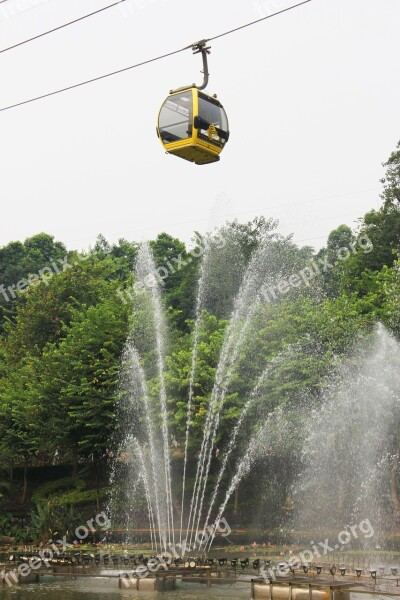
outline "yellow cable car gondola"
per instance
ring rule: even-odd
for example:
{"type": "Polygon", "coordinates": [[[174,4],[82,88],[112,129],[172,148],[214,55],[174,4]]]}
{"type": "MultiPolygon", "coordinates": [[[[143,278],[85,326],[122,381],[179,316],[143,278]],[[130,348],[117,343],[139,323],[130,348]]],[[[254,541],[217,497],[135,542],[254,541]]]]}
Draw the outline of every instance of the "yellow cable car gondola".
{"type": "Polygon", "coordinates": [[[229,136],[228,120],[224,108],[215,95],[211,96],[203,91],[208,82],[208,74],[207,55],[210,49],[206,45],[206,41],[202,40],[192,46],[194,53],[201,53],[203,58],[204,80],[201,86],[192,85],[171,91],[161,107],[158,118],[157,133],[159,138],[167,153],[173,154],[179,157],[198,164],[206,164],[218,161],[220,154],[228,140],[229,136]]]}

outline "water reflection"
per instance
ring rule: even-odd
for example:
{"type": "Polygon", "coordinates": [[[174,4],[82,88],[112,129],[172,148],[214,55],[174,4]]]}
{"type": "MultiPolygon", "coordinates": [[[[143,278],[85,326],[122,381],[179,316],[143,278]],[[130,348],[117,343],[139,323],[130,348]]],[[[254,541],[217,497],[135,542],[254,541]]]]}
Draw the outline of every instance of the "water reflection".
{"type": "MultiPolygon", "coordinates": [[[[142,593],[132,590],[126,591],[118,589],[118,582],[116,578],[89,578],[72,580],[67,578],[45,576],[40,583],[14,586],[10,588],[0,588],[0,600],[126,600],[152,600],[156,597],[161,600],[163,596],[159,593],[142,593]]],[[[235,586],[221,585],[208,589],[201,585],[185,584],[184,588],[178,589],[173,592],[166,592],[164,598],[172,600],[214,600],[235,598],[246,600],[250,599],[250,584],[243,584],[235,586]]]]}

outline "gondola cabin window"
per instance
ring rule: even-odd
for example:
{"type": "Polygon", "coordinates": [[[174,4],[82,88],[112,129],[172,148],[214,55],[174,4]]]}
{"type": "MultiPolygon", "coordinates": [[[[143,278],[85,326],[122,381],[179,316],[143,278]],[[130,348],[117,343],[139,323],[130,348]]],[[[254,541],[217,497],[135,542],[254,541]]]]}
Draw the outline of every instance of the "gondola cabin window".
{"type": "Polygon", "coordinates": [[[213,142],[223,146],[227,140],[228,124],[225,112],[218,101],[204,95],[199,92],[198,97],[199,137],[203,139],[212,139],[213,142]]]}
{"type": "Polygon", "coordinates": [[[161,109],[159,117],[159,127],[161,138],[164,143],[169,143],[189,138],[192,134],[192,92],[190,91],[181,94],[170,96],[164,103],[161,109]]]}

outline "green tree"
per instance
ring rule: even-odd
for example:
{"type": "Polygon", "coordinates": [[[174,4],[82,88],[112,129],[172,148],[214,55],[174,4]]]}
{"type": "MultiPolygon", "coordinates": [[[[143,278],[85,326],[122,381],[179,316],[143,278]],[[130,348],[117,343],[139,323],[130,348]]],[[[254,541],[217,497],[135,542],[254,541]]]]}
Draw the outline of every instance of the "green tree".
{"type": "Polygon", "coordinates": [[[114,417],[115,394],[118,376],[120,358],[127,334],[127,325],[128,311],[126,305],[115,301],[111,293],[108,298],[85,310],[77,310],[64,338],[59,344],[48,344],[43,354],[43,362],[46,366],[47,376],[44,390],[53,406],[52,410],[55,427],[59,426],[62,437],[59,441],[64,452],[68,452],[69,446],[75,449],[75,459],[92,457],[97,460],[104,454],[115,426],[114,417]]]}
{"type": "MultiPolygon", "coordinates": [[[[210,396],[214,382],[216,369],[222,345],[226,321],[220,320],[206,311],[203,311],[197,350],[197,357],[193,390],[192,408],[192,432],[191,443],[194,447],[198,441],[203,429],[210,396]]],[[[170,400],[170,405],[173,417],[174,428],[178,438],[182,439],[186,426],[189,385],[191,370],[193,342],[193,330],[194,322],[189,322],[190,331],[177,339],[175,346],[167,359],[168,369],[166,375],[170,400]]]]}
{"type": "Polygon", "coordinates": [[[350,253],[355,237],[351,228],[343,224],[330,232],[328,238],[326,247],[322,248],[317,255],[317,260],[318,258],[323,268],[324,290],[328,296],[337,296],[340,292],[340,284],[343,271],[347,267],[338,259],[341,249],[347,249],[350,253]],[[325,268],[325,264],[330,266],[325,268]]]}
{"type": "MultiPolygon", "coordinates": [[[[357,239],[367,236],[370,241],[370,248],[366,251],[358,252],[352,255],[343,267],[343,274],[341,282],[341,288],[348,291],[353,289],[353,284],[358,282],[363,272],[368,271],[379,271],[385,266],[392,266],[398,255],[400,247],[400,207],[399,198],[400,176],[400,143],[398,143],[397,148],[390,156],[387,162],[382,165],[386,167],[386,175],[381,181],[383,185],[383,192],[381,196],[383,203],[380,209],[367,212],[361,221],[357,239]]],[[[359,284],[357,288],[360,294],[366,293],[359,284]]]]}
{"type": "Polygon", "coordinates": [[[54,236],[45,233],[41,233],[26,239],[24,243],[18,242],[12,242],[0,249],[0,332],[5,315],[14,315],[16,301],[20,300],[22,296],[18,289],[28,289],[22,282],[26,281],[29,275],[36,275],[34,279],[38,280],[40,271],[45,269],[47,273],[54,270],[54,264],[62,269],[63,260],[67,255],[67,250],[61,242],[54,241],[54,236]]]}
{"type": "Polygon", "coordinates": [[[171,318],[179,328],[185,328],[185,321],[191,316],[195,293],[196,290],[187,285],[190,275],[194,273],[198,267],[195,260],[188,253],[185,244],[178,239],[166,233],[160,233],[155,240],[150,242],[150,246],[153,253],[156,268],[163,291],[163,297],[165,304],[169,311],[171,318]]]}
{"type": "Polygon", "coordinates": [[[385,207],[392,209],[400,209],[400,141],[396,145],[396,150],[392,152],[388,160],[383,165],[386,169],[385,177],[380,180],[384,188],[381,197],[383,199],[385,207]]]}
{"type": "Polygon", "coordinates": [[[7,321],[4,334],[0,340],[0,412],[3,417],[0,427],[2,436],[2,453],[5,464],[21,464],[26,469],[30,464],[50,462],[56,449],[65,460],[77,463],[79,456],[88,457],[89,446],[97,457],[104,448],[113,425],[110,419],[114,400],[113,396],[120,356],[127,331],[128,307],[117,300],[116,290],[119,283],[119,259],[108,257],[99,258],[94,254],[79,257],[71,254],[71,266],[44,284],[30,288],[17,308],[15,318],[7,321]],[[84,422],[85,413],[89,419],[84,422]]]}

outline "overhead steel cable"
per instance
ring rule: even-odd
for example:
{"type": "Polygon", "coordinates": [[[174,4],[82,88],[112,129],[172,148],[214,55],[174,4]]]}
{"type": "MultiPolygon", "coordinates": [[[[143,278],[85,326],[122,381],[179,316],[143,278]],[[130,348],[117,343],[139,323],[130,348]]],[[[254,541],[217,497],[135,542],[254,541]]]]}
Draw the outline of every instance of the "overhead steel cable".
{"type": "Polygon", "coordinates": [[[300,6],[308,3],[313,0],[304,0],[304,1],[281,10],[256,20],[235,28],[227,31],[223,33],[217,35],[206,40],[208,42],[222,37],[238,31],[266,20],[277,15],[284,13],[300,6]]]}
{"type": "Polygon", "coordinates": [[[111,4],[84,15],[73,20],[46,31],[24,40],[16,43],[6,48],[0,49],[0,54],[11,50],[28,43],[45,36],[67,27],[71,25],[84,20],[90,17],[109,9],[114,7],[126,1],[127,0],[118,0],[111,4]]]}
{"type": "Polygon", "coordinates": [[[48,97],[85,85],[107,78],[112,76],[150,63],[173,55],[183,51],[191,47],[189,46],[151,59],[149,59],[141,62],[100,76],[75,84],[32,98],[6,107],[0,108],[0,112],[7,110],[42,99],[48,97]]]}
{"type": "MultiPolygon", "coordinates": [[[[98,81],[147,64],[166,58],[184,51],[193,47],[193,43],[180,49],[128,66],[78,83],[50,92],[1,108],[0,107],[0,112],[8,110],[27,104],[76,88],[98,81]]],[[[214,40],[251,26],[271,18],[299,7],[312,1],[313,0],[304,0],[301,2],[271,14],[228,31],[222,33],[210,38],[205,39],[206,42],[214,40]]],[[[126,0],[120,0],[115,4],[117,4],[126,0]]]]}
{"type": "MultiPolygon", "coordinates": [[[[16,43],[6,48],[0,49],[0,54],[6,52],[23,45],[50,34],[93,16],[127,1],[128,0],[118,0],[111,4],[84,15],[73,20],[60,25],[56,27],[16,43]]],[[[278,14],[291,10],[294,6],[282,10],[277,13],[271,14],[251,22],[215,36],[206,40],[208,42],[230,34],[240,30],[258,23],[278,14]]],[[[296,7],[311,1],[312,0],[304,0],[304,1],[296,5],[296,7]]],[[[0,0],[0,4],[7,1],[9,0],[0,0]]]]}

